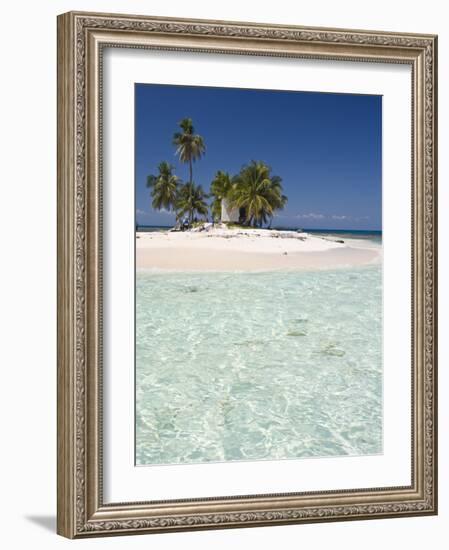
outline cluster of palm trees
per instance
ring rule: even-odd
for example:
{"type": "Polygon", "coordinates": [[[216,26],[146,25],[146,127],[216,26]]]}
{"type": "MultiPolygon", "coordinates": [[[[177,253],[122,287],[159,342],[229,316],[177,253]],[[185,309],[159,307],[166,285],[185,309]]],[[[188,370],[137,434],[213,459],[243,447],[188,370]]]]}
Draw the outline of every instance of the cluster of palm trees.
{"type": "Polygon", "coordinates": [[[191,224],[196,214],[203,216],[208,214],[208,206],[206,202],[207,195],[201,185],[196,185],[193,180],[193,163],[205,153],[205,146],[203,138],[194,131],[192,120],[187,118],[181,121],[179,125],[182,132],[175,132],[173,139],[173,144],[176,148],[176,153],[179,157],[180,161],[189,165],[189,181],[184,183],[174,173],[174,167],[166,161],[161,162],[158,167],[159,174],[147,176],[147,187],[151,188],[152,208],[159,210],[164,209],[170,211],[175,211],[177,220],[187,215],[191,224]]]}
{"type": "Polygon", "coordinates": [[[191,225],[197,215],[206,217],[209,211],[208,198],[212,196],[211,212],[212,218],[218,221],[221,217],[222,200],[226,202],[231,209],[235,208],[244,214],[240,222],[244,225],[259,227],[271,221],[276,210],[282,209],[288,200],[282,193],[281,177],[271,174],[271,168],[261,161],[253,161],[243,167],[237,175],[233,176],[219,170],[211,184],[210,194],[206,193],[201,185],[194,184],[193,175],[193,163],[201,158],[206,149],[204,139],[195,132],[192,120],[186,117],[179,124],[181,131],[174,134],[173,143],[180,161],[189,165],[189,181],[184,183],[174,173],[174,167],[165,160],[158,165],[158,174],[147,176],[147,186],[151,189],[152,207],[158,210],[163,209],[176,212],[176,220],[186,218],[191,225]]]}
{"type": "Polygon", "coordinates": [[[276,210],[281,210],[287,202],[287,198],[282,192],[281,177],[271,174],[271,168],[262,161],[251,161],[247,166],[246,164],[236,176],[230,176],[228,172],[218,171],[211,185],[211,193],[214,199],[212,203],[212,212],[215,217],[220,217],[222,201],[226,201],[229,208],[239,210],[242,214],[240,222],[244,225],[259,227],[269,222],[270,226],[276,210]]]}

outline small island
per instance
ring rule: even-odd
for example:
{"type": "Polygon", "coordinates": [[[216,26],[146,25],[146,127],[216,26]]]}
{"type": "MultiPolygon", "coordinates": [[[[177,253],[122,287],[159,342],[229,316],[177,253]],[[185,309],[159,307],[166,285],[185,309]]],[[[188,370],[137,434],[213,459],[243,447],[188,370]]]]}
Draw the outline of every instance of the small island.
{"type": "Polygon", "coordinates": [[[206,148],[203,137],[196,133],[191,119],[185,118],[179,124],[181,131],[174,134],[173,143],[180,161],[188,165],[189,180],[184,183],[174,172],[174,167],[165,160],[158,165],[158,174],[147,176],[147,186],[150,190],[153,209],[174,213],[176,222],[172,228],[146,232],[144,227],[136,226],[136,269],[149,269],[183,271],[237,271],[293,269],[320,269],[363,265],[379,262],[381,251],[380,247],[365,247],[360,243],[350,245],[339,239],[320,236],[299,230],[272,229],[274,215],[285,207],[289,198],[283,193],[282,178],[273,174],[269,165],[262,161],[252,160],[243,166],[238,174],[233,175],[218,169],[208,192],[193,180],[193,165],[204,155],[206,148]]]}

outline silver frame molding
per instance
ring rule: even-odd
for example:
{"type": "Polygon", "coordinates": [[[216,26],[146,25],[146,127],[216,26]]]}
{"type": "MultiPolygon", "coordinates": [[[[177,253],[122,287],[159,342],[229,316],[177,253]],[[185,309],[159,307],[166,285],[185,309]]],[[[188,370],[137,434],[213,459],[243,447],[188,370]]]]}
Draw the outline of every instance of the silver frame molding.
{"type": "Polygon", "coordinates": [[[429,35],[330,29],[245,23],[72,12],[58,16],[58,507],[57,532],[68,538],[202,529],[209,529],[437,514],[437,156],[437,36],[429,35]],[[102,52],[104,47],[140,48],[260,56],[287,57],[409,64],[412,69],[412,228],[412,347],[411,354],[412,382],[411,454],[412,484],[406,487],[382,488],[271,495],[221,496],[214,498],[157,502],[129,503],[103,504],[102,488],[102,116],[102,52]]]}

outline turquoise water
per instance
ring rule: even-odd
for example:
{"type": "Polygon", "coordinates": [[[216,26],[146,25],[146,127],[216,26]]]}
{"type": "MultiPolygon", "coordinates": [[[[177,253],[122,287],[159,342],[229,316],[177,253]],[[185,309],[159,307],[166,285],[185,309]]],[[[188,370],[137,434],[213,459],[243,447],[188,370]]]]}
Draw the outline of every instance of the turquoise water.
{"type": "Polygon", "coordinates": [[[382,453],[382,282],[381,265],[331,271],[236,273],[155,273],[138,271],[136,278],[136,463],[142,465],[266,459],[285,459],[382,453]]]}

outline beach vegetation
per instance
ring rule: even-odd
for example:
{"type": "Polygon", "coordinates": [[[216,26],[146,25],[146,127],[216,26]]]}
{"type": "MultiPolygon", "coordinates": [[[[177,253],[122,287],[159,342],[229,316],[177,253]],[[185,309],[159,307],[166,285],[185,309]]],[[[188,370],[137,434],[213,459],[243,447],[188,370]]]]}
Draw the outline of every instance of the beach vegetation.
{"type": "Polygon", "coordinates": [[[243,167],[238,175],[233,179],[233,183],[226,198],[233,208],[238,208],[243,214],[243,224],[248,226],[259,227],[271,221],[276,211],[282,209],[285,205],[287,201],[287,197],[282,193],[282,181],[280,177],[271,173],[271,167],[261,161],[252,161],[243,167]]]}
{"type": "Polygon", "coordinates": [[[233,183],[233,179],[228,172],[223,171],[219,170],[216,174],[214,179],[211,183],[210,189],[213,199],[211,206],[211,211],[213,218],[217,220],[221,218],[222,206],[222,201],[227,199],[231,191],[233,183]]]}
{"type": "Polygon", "coordinates": [[[208,210],[208,206],[205,200],[207,196],[203,189],[200,185],[196,185],[193,180],[193,163],[204,155],[206,150],[204,139],[201,135],[195,133],[192,119],[185,118],[180,121],[179,125],[181,132],[175,132],[173,139],[173,144],[176,148],[176,154],[181,162],[189,164],[189,181],[181,186],[178,190],[176,199],[177,219],[187,215],[191,226],[195,213],[207,216],[208,210]]]}
{"type": "Polygon", "coordinates": [[[173,144],[176,148],[176,152],[181,162],[189,164],[189,183],[193,184],[193,163],[204,155],[206,149],[203,137],[196,133],[191,118],[185,118],[180,121],[179,125],[182,132],[176,132],[173,137],[173,144]]]}
{"type": "Polygon", "coordinates": [[[209,207],[206,201],[208,197],[201,185],[197,185],[193,182],[189,182],[180,187],[178,193],[176,203],[177,219],[181,219],[183,216],[187,216],[191,226],[194,221],[194,215],[207,216],[209,207]]]}
{"type": "Polygon", "coordinates": [[[169,211],[175,209],[179,188],[181,184],[181,180],[173,173],[174,167],[166,161],[162,161],[158,166],[158,175],[148,175],[146,185],[151,189],[152,207],[157,210],[165,209],[169,211]]]}
{"type": "Polygon", "coordinates": [[[209,197],[201,185],[197,185],[193,179],[193,163],[201,158],[205,153],[206,149],[203,137],[196,133],[191,118],[184,118],[179,123],[180,130],[173,134],[173,144],[176,148],[176,154],[181,162],[189,165],[189,179],[184,184],[173,172],[173,166],[164,160],[158,167],[159,174],[147,176],[147,186],[151,189],[152,205],[154,209],[174,211],[178,222],[183,218],[185,227],[191,227],[197,216],[207,217],[210,209],[213,220],[220,220],[227,223],[238,222],[242,226],[259,227],[268,224],[270,228],[276,211],[283,209],[288,199],[283,193],[281,177],[273,174],[270,166],[264,162],[254,160],[243,166],[239,173],[233,176],[228,171],[218,170],[210,186],[210,195],[212,199],[210,208],[206,201],[209,197]],[[223,208],[230,213],[230,220],[222,219],[223,208]]]}

